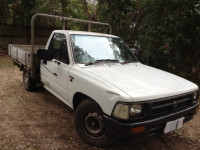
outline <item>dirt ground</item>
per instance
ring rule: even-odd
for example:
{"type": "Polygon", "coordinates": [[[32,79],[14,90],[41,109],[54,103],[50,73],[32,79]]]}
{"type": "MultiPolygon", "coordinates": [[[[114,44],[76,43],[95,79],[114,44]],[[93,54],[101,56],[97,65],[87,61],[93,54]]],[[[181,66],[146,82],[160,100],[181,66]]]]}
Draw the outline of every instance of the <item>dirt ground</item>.
{"type": "MultiPolygon", "coordinates": [[[[74,127],[73,118],[73,111],[66,105],[50,93],[41,87],[41,88],[34,92],[28,92],[24,90],[22,80],[22,72],[20,72],[18,68],[13,66],[10,58],[1,56],[0,59],[0,150],[21,149],[40,149],[44,150],[55,149],[77,150],[84,149],[90,150],[95,149],[99,149],[85,143],[77,134],[74,127]]],[[[166,134],[158,135],[136,143],[132,141],[126,142],[118,142],[107,150],[123,149],[138,150],[138,149],[145,150],[166,150],[170,149],[175,150],[200,150],[200,112],[194,117],[194,119],[184,125],[184,127],[176,131],[166,134]]]]}

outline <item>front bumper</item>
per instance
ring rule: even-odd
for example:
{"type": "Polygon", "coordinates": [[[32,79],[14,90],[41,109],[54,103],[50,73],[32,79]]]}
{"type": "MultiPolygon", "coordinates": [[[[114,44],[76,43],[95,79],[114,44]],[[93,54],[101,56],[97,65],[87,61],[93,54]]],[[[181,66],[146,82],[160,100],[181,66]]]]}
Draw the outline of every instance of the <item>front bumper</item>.
{"type": "Polygon", "coordinates": [[[112,118],[106,115],[104,115],[104,119],[107,130],[110,135],[114,137],[121,138],[133,138],[137,139],[146,137],[159,133],[163,133],[165,126],[168,121],[172,121],[185,116],[184,123],[192,119],[195,113],[196,113],[195,109],[200,105],[198,103],[186,109],[163,116],[157,117],[157,118],[142,120],[144,121],[127,122],[123,122],[112,118]],[[131,132],[133,128],[142,127],[140,126],[145,126],[145,131],[144,131],[137,133],[133,133],[131,132]]]}

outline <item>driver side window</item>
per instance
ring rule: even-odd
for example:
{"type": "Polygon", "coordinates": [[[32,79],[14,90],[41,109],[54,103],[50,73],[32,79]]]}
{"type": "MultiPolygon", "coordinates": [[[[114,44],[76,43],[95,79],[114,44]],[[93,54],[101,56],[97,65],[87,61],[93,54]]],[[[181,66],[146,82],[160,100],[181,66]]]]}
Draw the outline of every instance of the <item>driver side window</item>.
{"type": "Polygon", "coordinates": [[[48,50],[52,50],[53,52],[53,58],[64,63],[69,64],[69,59],[67,47],[66,36],[63,34],[58,33],[54,33],[54,34],[49,45],[49,46],[48,50]]]}

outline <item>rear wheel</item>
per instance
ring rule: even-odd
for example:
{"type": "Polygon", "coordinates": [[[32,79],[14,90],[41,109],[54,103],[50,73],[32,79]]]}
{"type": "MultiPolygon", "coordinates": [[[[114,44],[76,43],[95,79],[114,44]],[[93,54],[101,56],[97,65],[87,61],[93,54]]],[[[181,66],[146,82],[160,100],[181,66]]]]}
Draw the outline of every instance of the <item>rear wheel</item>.
{"type": "Polygon", "coordinates": [[[77,108],[75,112],[74,121],[75,119],[75,126],[78,134],[87,142],[92,145],[94,145],[98,147],[106,147],[112,144],[113,142],[107,132],[106,129],[103,119],[103,113],[101,109],[98,104],[93,101],[88,99],[89,100],[84,100],[77,108]]]}
{"type": "Polygon", "coordinates": [[[24,69],[23,72],[23,80],[24,88],[28,91],[32,91],[36,89],[36,84],[37,84],[36,80],[35,80],[31,78],[28,70],[24,69]]]}

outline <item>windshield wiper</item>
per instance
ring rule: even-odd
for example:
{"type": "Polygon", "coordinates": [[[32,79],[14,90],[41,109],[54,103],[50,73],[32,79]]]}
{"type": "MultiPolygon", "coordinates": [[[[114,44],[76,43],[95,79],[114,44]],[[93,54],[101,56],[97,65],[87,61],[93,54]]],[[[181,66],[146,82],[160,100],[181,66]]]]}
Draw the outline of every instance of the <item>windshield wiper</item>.
{"type": "Polygon", "coordinates": [[[124,64],[132,62],[137,62],[139,60],[135,59],[130,59],[128,60],[127,60],[121,63],[122,64],[124,64]]]}
{"type": "Polygon", "coordinates": [[[112,59],[98,59],[100,60],[96,60],[96,61],[85,64],[85,66],[92,65],[96,63],[105,62],[105,61],[112,62],[120,62],[118,60],[112,59]]]}

